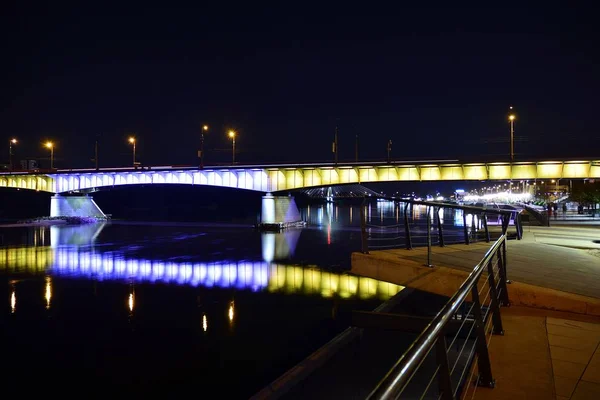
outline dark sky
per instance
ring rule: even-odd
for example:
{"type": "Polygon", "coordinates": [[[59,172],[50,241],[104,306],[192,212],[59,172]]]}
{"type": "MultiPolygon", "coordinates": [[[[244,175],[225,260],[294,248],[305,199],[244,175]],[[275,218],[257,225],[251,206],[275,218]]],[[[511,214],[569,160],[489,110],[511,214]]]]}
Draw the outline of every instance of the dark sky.
{"type": "Polygon", "coordinates": [[[231,142],[225,135],[230,127],[237,131],[238,162],[275,162],[330,161],[334,128],[339,126],[340,160],[353,160],[355,136],[360,135],[360,159],[386,159],[386,141],[393,140],[393,159],[436,158],[493,160],[508,159],[509,145],[508,105],[514,105],[518,113],[515,148],[516,159],[600,157],[600,63],[598,37],[593,10],[579,5],[575,8],[459,8],[381,8],[339,6],[335,8],[288,2],[276,8],[242,7],[236,3],[223,3],[222,8],[151,8],[137,4],[112,6],[90,1],[76,8],[62,8],[56,1],[43,8],[20,2],[4,9],[0,22],[3,43],[0,121],[0,161],[7,158],[8,137],[19,137],[17,157],[48,158],[48,152],[40,145],[44,139],[56,141],[55,164],[59,167],[91,167],[95,140],[99,137],[101,166],[127,165],[132,157],[126,138],[131,131],[138,137],[138,157],[144,164],[196,164],[202,123],[211,126],[206,138],[207,164],[231,161],[231,142]]]}

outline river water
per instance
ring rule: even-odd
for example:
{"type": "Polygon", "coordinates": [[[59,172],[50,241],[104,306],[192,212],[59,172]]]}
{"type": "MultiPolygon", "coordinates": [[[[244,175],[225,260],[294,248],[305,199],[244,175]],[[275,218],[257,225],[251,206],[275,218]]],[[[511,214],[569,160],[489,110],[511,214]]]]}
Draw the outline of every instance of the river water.
{"type": "MultiPolygon", "coordinates": [[[[400,286],[349,274],[351,252],[361,250],[359,207],[328,204],[303,208],[300,212],[309,223],[306,228],[278,233],[259,233],[246,224],[142,222],[124,221],[77,226],[0,228],[0,299],[4,299],[0,320],[0,327],[4,336],[4,376],[22,397],[45,387],[45,393],[89,397],[114,394],[137,397],[152,395],[182,396],[190,394],[224,398],[247,398],[346,328],[352,310],[371,310],[401,290],[400,286]]],[[[374,205],[368,221],[373,224],[398,218],[397,206],[374,205]]]]}

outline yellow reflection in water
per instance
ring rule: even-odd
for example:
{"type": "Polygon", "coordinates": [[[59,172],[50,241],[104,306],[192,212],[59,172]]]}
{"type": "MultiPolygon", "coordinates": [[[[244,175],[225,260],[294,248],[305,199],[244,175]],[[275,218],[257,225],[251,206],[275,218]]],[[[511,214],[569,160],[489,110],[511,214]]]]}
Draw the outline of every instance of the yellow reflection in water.
{"type": "Polygon", "coordinates": [[[234,302],[232,301],[231,300],[228,312],[228,315],[230,323],[232,323],[234,318],[234,302]]]}
{"type": "Polygon", "coordinates": [[[134,293],[130,293],[129,295],[128,302],[129,311],[132,312],[133,312],[134,306],[134,293]]]}
{"type": "Polygon", "coordinates": [[[52,296],[51,279],[50,277],[46,277],[45,295],[46,303],[46,309],[48,309],[50,308],[51,298],[52,296]]]}
{"type": "Polygon", "coordinates": [[[13,290],[11,294],[11,313],[14,313],[16,309],[16,292],[13,290]]]}
{"type": "Polygon", "coordinates": [[[287,293],[294,293],[301,292],[307,294],[317,294],[327,297],[337,295],[343,298],[358,297],[362,299],[377,298],[384,300],[388,299],[404,288],[401,286],[369,278],[356,276],[348,274],[341,274],[324,271],[313,268],[304,268],[297,266],[292,266],[272,264],[269,271],[269,281],[268,290],[272,292],[283,291],[287,293]]]}
{"type": "Polygon", "coordinates": [[[208,327],[207,318],[206,314],[203,314],[202,321],[202,323],[203,331],[206,332],[208,327]]]}
{"type": "Polygon", "coordinates": [[[0,268],[6,269],[10,272],[34,272],[32,273],[42,272],[48,267],[52,265],[54,258],[54,252],[52,248],[48,246],[42,247],[20,247],[4,248],[0,249],[0,268]]]}

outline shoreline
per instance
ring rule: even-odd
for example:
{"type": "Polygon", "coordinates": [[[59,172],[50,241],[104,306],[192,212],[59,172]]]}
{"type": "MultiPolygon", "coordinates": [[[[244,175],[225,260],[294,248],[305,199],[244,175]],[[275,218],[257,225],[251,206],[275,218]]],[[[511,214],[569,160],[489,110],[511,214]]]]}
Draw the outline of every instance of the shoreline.
{"type": "Polygon", "coordinates": [[[0,228],[6,228],[29,227],[43,226],[62,225],[67,225],[67,221],[63,220],[50,220],[46,221],[41,221],[22,223],[15,222],[13,223],[0,223],[0,228]]]}

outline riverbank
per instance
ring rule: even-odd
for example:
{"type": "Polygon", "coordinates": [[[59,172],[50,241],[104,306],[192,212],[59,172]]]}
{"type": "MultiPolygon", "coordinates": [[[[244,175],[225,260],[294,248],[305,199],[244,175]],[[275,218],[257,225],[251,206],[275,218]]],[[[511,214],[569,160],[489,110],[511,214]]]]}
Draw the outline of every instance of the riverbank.
{"type": "Polygon", "coordinates": [[[65,216],[61,217],[44,217],[22,220],[10,223],[0,223],[0,228],[30,227],[41,226],[68,225],[80,225],[106,221],[105,219],[90,217],[84,217],[65,216]]]}

